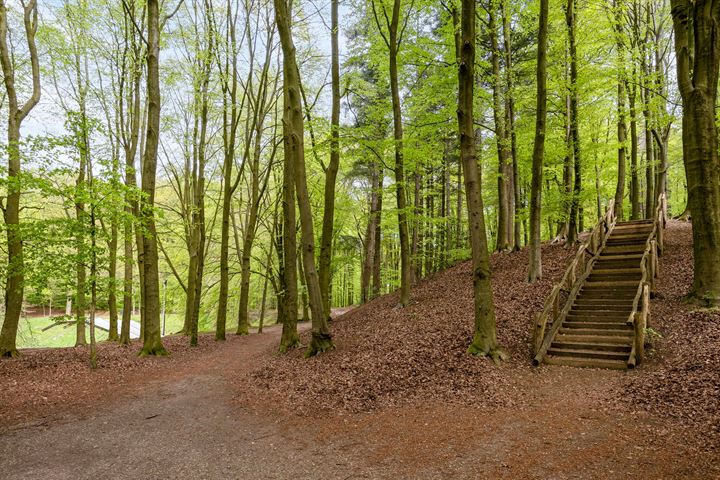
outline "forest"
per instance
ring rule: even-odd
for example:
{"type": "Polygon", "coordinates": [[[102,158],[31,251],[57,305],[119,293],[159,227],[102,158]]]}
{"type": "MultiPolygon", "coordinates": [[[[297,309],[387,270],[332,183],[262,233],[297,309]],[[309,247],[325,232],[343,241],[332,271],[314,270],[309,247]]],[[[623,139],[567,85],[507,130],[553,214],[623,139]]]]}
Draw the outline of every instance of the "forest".
{"type": "MultiPolygon", "coordinates": [[[[658,194],[666,191],[673,215],[691,216],[690,183],[700,183],[696,218],[707,219],[708,231],[698,233],[696,251],[711,260],[694,286],[697,297],[715,304],[718,295],[717,206],[713,202],[712,162],[683,160],[683,81],[677,81],[672,11],[667,1],[572,2],[541,12],[539,2],[479,2],[474,65],[470,132],[477,162],[464,171],[464,156],[471,155],[459,129],[458,62],[462,61],[461,5],[360,2],[341,6],[294,5],[284,14],[271,2],[182,2],[158,6],[156,32],[150,3],[124,1],[120,3],[92,1],[8,4],[3,7],[3,120],[8,133],[3,175],[3,240],[4,320],[1,341],[3,355],[15,355],[20,320],[28,306],[40,306],[52,322],[76,322],[75,346],[89,342],[88,318],[101,310],[109,321],[109,340],[129,342],[131,317],[139,321],[146,354],[162,353],[160,313],[168,311],[183,322],[173,326],[196,343],[197,331],[213,331],[219,341],[229,332],[246,335],[250,324],[281,323],[287,327],[280,349],[295,346],[295,321],[312,318],[319,350],[328,349],[330,309],[360,303],[400,288],[400,305],[409,303],[412,283],[469,257],[471,232],[486,230],[477,247],[489,251],[515,250],[547,240],[572,245],[612,198],[620,219],[649,218],[658,194]],[[480,204],[466,201],[481,194],[480,204]]],[[[530,282],[542,276],[542,259],[536,253],[528,265],[530,282]]],[[[695,72],[692,62],[684,74],[692,86],[695,72]]],[[[714,134],[696,139],[702,145],[717,141],[714,134]]]]}
{"type": "MultiPolygon", "coordinates": [[[[720,1],[708,0],[271,0],[0,0],[0,130],[6,131],[0,151],[0,282],[5,290],[0,301],[0,377],[19,378],[37,362],[72,366],[70,403],[82,400],[89,382],[115,371],[109,384],[125,385],[123,370],[165,372],[154,357],[169,357],[179,371],[212,358],[243,362],[243,396],[279,395],[302,411],[347,410],[354,413],[400,405],[403,396],[480,405],[468,388],[508,406],[508,381],[533,391],[529,361],[625,369],[649,357],[647,378],[573,373],[570,390],[586,380],[601,392],[610,384],[632,398],[657,379],[669,388],[679,369],[660,379],[658,355],[716,355],[708,344],[676,347],[676,335],[714,343],[720,297],[720,165],[716,109],[720,63],[720,1]],[[594,363],[557,358],[589,351],[594,363]],[[618,348],[617,334],[596,329],[621,329],[630,340],[618,348]],[[593,307],[611,320],[586,320],[593,307]],[[628,312],[612,301],[627,297],[628,312]]],[[[689,404],[715,433],[720,432],[716,407],[709,407],[720,386],[720,370],[695,367],[711,360],[683,364],[707,388],[689,404]]],[[[669,390],[642,399],[646,411],[684,397],[669,390]]],[[[660,470],[645,478],[692,478],[660,470]]],[[[700,454],[704,462],[703,475],[720,464],[700,454]]],[[[27,408],[7,400],[9,416],[27,408]]],[[[647,439],[651,425],[643,423],[635,434],[647,439]]],[[[387,471],[369,470],[371,478],[392,477],[387,471]]],[[[664,450],[659,469],[676,458],[664,450]]],[[[549,382],[567,382],[561,368],[549,382]]],[[[403,470],[396,478],[426,478],[403,470]]]]}

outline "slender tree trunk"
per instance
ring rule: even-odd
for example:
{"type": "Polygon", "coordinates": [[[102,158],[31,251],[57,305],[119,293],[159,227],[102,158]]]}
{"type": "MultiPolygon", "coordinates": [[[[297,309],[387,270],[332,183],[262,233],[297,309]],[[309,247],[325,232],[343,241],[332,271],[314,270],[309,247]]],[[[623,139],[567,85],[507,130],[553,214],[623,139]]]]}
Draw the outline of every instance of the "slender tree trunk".
{"type": "Polygon", "coordinates": [[[568,28],[570,63],[570,130],[574,162],[574,180],[572,200],[568,228],[567,244],[572,245],[578,241],[578,223],[583,224],[579,219],[582,215],[582,208],[580,202],[580,195],[582,187],[581,155],[579,132],[578,103],[579,105],[577,56],[576,41],[576,0],[568,0],[566,15],[566,20],[568,28]]]}
{"type": "MultiPolygon", "coordinates": [[[[631,214],[631,219],[636,220],[640,218],[640,190],[638,174],[638,143],[637,122],[636,99],[636,88],[633,83],[628,89],[628,94],[630,114],[631,146],[631,179],[630,192],[631,214]]],[[[633,79],[636,77],[633,73],[633,79]]]]}
{"type": "Polygon", "coordinates": [[[299,153],[295,150],[302,141],[302,117],[297,66],[295,62],[295,52],[290,29],[291,20],[285,0],[274,0],[275,13],[283,51],[283,102],[284,106],[283,125],[283,145],[284,149],[282,206],[283,216],[282,256],[284,303],[283,309],[284,321],[279,351],[283,353],[300,346],[297,328],[298,296],[297,287],[297,254],[295,188],[296,163],[293,156],[299,153]],[[301,128],[299,132],[295,130],[296,125],[293,121],[298,114],[301,128]],[[292,108],[297,108],[299,112],[291,112],[292,108]],[[295,98],[291,98],[291,89],[293,94],[295,98]]]}
{"type": "Polygon", "coordinates": [[[339,43],[338,36],[339,32],[338,11],[339,0],[331,0],[331,67],[332,101],[330,148],[330,160],[325,172],[324,205],[318,273],[323,304],[323,314],[329,320],[331,304],[330,291],[333,229],[334,225],[335,191],[336,179],[339,167],[340,159],[339,133],[340,111],[340,84],[339,61],[339,43]]]}
{"type": "MultiPolygon", "coordinates": [[[[125,138],[125,182],[126,188],[124,209],[126,217],[124,224],[124,252],[123,297],[123,310],[120,339],[120,343],[126,345],[130,343],[130,325],[133,307],[133,218],[138,219],[138,208],[137,195],[135,191],[136,185],[135,160],[139,139],[140,117],[141,112],[140,103],[140,74],[139,70],[132,78],[132,90],[129,96],[131,107],[129,138],[125,138]]],[[[141,242],[136,242],[139,246],[141,242]]]]}
{"type": "Polygon", "coordinates": [[[306,175],[303,137],[304,127],[299,72],[297,65],[294,46],[290,29],[290,18],[287,5],[284,0],[275,0],[276,18],[283,52],[284,96],[283,136],[287,139],[284,146],[289,147],[285,152],[285,162],[293,162],[296,194],[300,218],[304,274],[308,289],[312,316],[312,338],[305,355],[311,356],[334,348],[328,325],[327,318],[323,313],[323,305],[318,276],[315,266],[315,252],[313,226],[306,175]]]}
{"type": "Polygon", "coordinates": [[[498,41],[497,10],[497,0],[490,0],[488,27],[491,44],[491,60],[493,80],[492,84],[493,96],[493,109],[498,157],[498,205],[496,251],[511,250],[512,224],[511,204],[513,196],[511,187],[512,183],[511,171],[511,153],[507,139],[506,124],[506,116],[502,106],[502,100],[501,96],[502,84],[500,62],[500,53],[498,41]]]}
{"type": "Polygon", "coordinates": [[[85,239],[86,222],[85,213],[85,198],[87,191],[85,184],[85,178],[87,171],[87,160],[88,156],[87,145],[87,138],[84,132],[86,128],[86,122],[81,112],[81,125],[76,127],[80,136],[78,140],[79,150],[79,159],[78,176],[75,189],[76,231],[75,241],[76,245],[76,296],[75,300],[76,318],[76,336],[75,347],[87,344],[85,336],[86,322],[85,312],[86,308],[86,269],[84,256],[87,250],[85,239]]]}
{"type": "Polygon", "coordinates": [[[622,11],[618,0],[613,0],[613,6],[615,23],[614,27],[616,39],[618,76],[617,95],[617,125],[618,157],[617,180],[614,201],[614,206],[616,214],[619,219],[624,219],[624,207],[623,207],[625,191],[626,169],[627,131],[625,102],[626,94],[625,87],[627,80],[625,77],[625,48],[623,38],[623,32],[621,27],[622,17],[622,11]]]}
{"type": "Polygon", "coordinates": [[[393,111],[393,126],[395,146],[395,166],[394,170],[395,178],[396,202],[398,210],[398,224],[400,247],[400,292],[399,307],[407,306],[410,300],[410,290],[412,279],[412,265],[410,255],[410,241],[407,214],[407,205],[406,182],[404,167],[403,132],[402,115],[400,99],[397,58],[402,39],[399,30],[401,0],[394,0],[392,6],[392,12],[389,16],[383,3],[381,7],[387,30],[387,36],[384,32],[377,10],[376,2],[372,0],[371,4],[376,25],[384,40],[389,52],[389,69],[392,105],[393,111]]]}
{"type": "Polygon", "coordinates": [[[142,203],[141,214],[145,231],[143,238],[144,272],[143,295],[145,315],[143,345],[140,355],[168,355],[167,351],[162,344],[160,330],[160,309],[157,235],[154,214],[156,170],[160,128],[160,94],[159,71],[160,35],[159,0],[148,0],[147,9],[147,33],[148,49],[146,58],[147,68],[147,91],[148,113],[146,141],[142,174],[142,189],[144,196],[142,203]]]}
{"type": "Polygon", "coordinates": [[[108,297],[109,319],[109,327],[110,331],[108,336],[108,340],[113,341],[118,341],[118,328],[117,289],[117,280],[116,278],[117,264],[118,229],[117,221],[114,217],[112,220],[110,238],[108,243],[109,255],[108,280],[108,297]]]}
{"type": "Polygon", "coordinates": [[[375,251],[378,246],[375,241],[375,232],[379,217],[378,213],[379,189],[379,178],[377,165],[374,162],[371,167],[370,180],[369,218],[366,230],[363,248],[363,264],[361,274],[361,303],[366,303],[372,297],[371,292],[371,283],[374,263],[375,251]]]}
{"type": "Polygon", "coordinates": [[[376,219],[374,231],[374,244],[375,246],[373,258],[372,277],[372,298],[381,295],[382,291],[381,266],[381,258],[382,254],[381,245],[382,227],[381,222],[382,212],[383,192],[384,174],[381,164],[377,165],[378,171],[377,198],[376,219]]]}
{"type": "Polygon", "coordinates": [[[532,162],[531,197],[530,214],[530,231],[529,266],[528,281],[533,283],[542,278],[541,235],[542,182],[547,113],[547,61],[549,0],[541,0],[540,9],[537,60],[537,91],[535,135],[532,162]]]}
{"type": "Polygon", "coordinates": [[[490,270],[481,191],[480,171],[478,169],[475,147],[475,134],[473,118],[475,47],[476,43],[475,26],[475,0],[463,0],[461,20],[462,32],[458,75],[459,81],[459,94],[458,117],[462,161],[465,173],[465,184],[473,262],[474,308],[475,324],[473,339],[468,352],[477,355],[487,355],[495,359],[504,357],[497,344],[493,300],[490,277],[490,270]]]}
{"type": "Polygon", "coordinates": [[[20,130],[23,120],[40,100],[40,71],[35,39],[38,23],[37,0],[30,0],[23,4],[23,21],[30,59],[32,76],[32,95],[22,106],[19,106],[15,84],[15,72],[12,60],[13,53],[8,46],[8,16],[7,7],[4,0],[0,0],[0,60],[7,97],[7,107],[8,117],[7,134],[8,144],[7,195],[5,202],[4,216],[7,239],[7,248],[8,256],[5,291],[5,315],[0,335],[0,357],[14,357],[18,355],[16,340],[24,293],[24,267],[22,238],[19,219],[22,186],[21,177],[20,130]]]}
{"type": "Polygon", "coordinates": [[[512,48],[509,4],[508,0],[503,0],[502,5],[503,36],[504,44],[506,91],[505,97],[506,117],[506,142],[509,143],[512,161],[508,169],[511,175],[510,187],[512,191],[510,202],[509,220],[512,228],[512,250],[519,250],[521,246],[521,222],[519,212],[522,203],[520,189],[517,144],[517,137],[515,129],[515,111],[514,88],[512,65],[512,48]]]}

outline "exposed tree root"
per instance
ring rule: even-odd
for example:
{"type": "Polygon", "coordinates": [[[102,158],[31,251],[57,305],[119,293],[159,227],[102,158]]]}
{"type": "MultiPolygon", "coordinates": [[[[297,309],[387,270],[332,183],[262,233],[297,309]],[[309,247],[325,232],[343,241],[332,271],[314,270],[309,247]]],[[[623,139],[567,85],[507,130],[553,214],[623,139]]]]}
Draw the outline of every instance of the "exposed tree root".
{"type": "Polygon", "coordinates": [[[281,340],[278,352],[283,354],[293,349],[302,348],[303,346],[299,339],[299,336],[296,331],[294,334],[288,335],[284,334],[281,340]]]}
{"type": "Polygon", "coordinates": [[[493,360],[494,363],[498,364],[503,361],[507,361],[509,359],[509,355],[502,349],[496,345],[490,345],[486,342],[482,341],[476,337],[472,344],[468,348],[468,353],[472,355],[483,357],[488,357],[493,360]]]}
{"type": "Polygon", "coordinates": [[[696,306],[702,309],[712,309],[716,308],[720,306],[720,296],[714,296],[708,293],[699,296],[696,292],[692,291],[686,295],[683,299],[686,303],[696,306]]]}
{"type": "Polygon", "coordinates": [[[14,348],[12,349],[0,349],[0,358],[17,358],[21,356],[20,352],[16,349],[14,348]]]}
{"type": "Polygon", "coordinates": [[[687,207],[681,214],[674,218],[677,220],[683,221],[687,222],[691,220],[691,215],[690,211],[687,207]]]}
{"type": "Polygon", "coordinates": [[[307,358],[329,351],[335,348],[331,338],[331,334],[317,333],[313,332],[310,344],[309,344],[304,356],[307,358]]]}
{"type": "Polygon", "coordinates": [[[169,356],[170,352],[164,348],[161,343],[160,345],[155,345],[148,347],[144,347],[137,355],[141,357],[150,356],[169,356]]]}

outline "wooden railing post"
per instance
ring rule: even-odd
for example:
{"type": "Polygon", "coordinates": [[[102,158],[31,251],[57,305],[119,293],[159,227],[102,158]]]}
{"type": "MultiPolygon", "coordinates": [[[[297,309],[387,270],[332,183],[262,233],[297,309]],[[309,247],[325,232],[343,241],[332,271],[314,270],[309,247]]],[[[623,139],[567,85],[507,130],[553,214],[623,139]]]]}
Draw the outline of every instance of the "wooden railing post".
{"type": "Polygon", "coordinates": [[[651,242],[650,254],[649,263],[649,271],[650,291],[651,295],[655,293],[656,264],[657,264],[656,258],[657,252],[657,244],[654,238],[651,242]]]}

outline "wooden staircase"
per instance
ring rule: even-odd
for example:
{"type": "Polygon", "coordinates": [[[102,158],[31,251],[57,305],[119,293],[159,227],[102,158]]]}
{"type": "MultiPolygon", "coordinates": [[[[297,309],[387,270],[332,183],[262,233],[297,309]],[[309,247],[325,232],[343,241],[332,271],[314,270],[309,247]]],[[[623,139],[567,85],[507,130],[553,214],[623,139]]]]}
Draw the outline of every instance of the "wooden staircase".
{"type": "Polygon", "coordinates": [[[657,258],[662,250],[666,211],[665,196],[660,195],[654,219],[616,223],[612,200],[608,206],[605,216],[597,224],[585,243],[581,245],[560,282],[556,285],[534,323],[534,365],[543,364],[620,369],[632,368],[642,360],[644,352],[644,335],[649,317],[650,295],[654,288],[654,280],[658,273],[657,258]]]}
{"type": "Polygon", "coordinates": [[[648,237],[653,229],[653,221],[617,223],[608,237],[606,243],[553,340],[544,358],[544,364],[625,369],[633,346],[634,328],[626,322],[633,309],[633,303],[642,275],[640,265],[648,237]]]}

